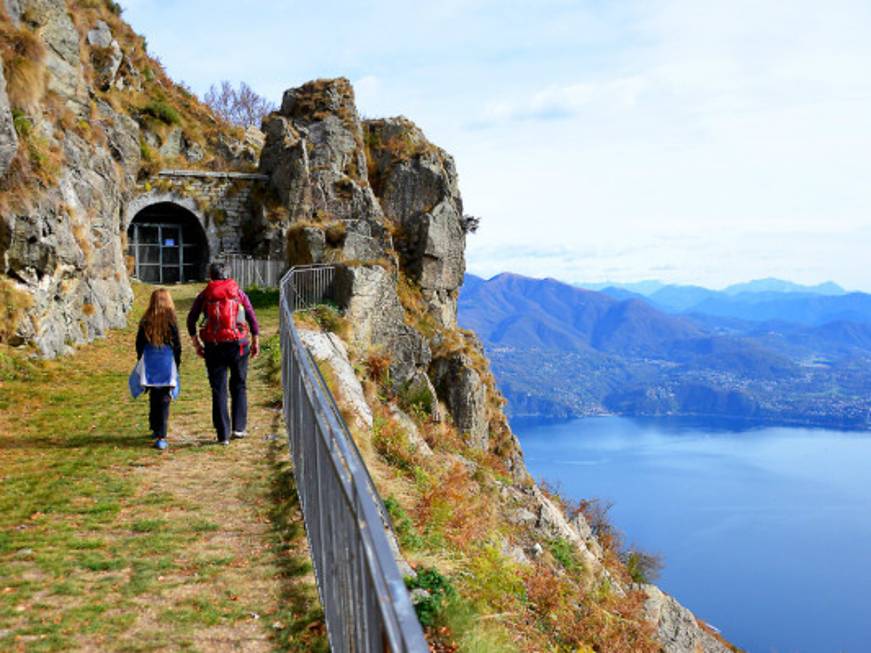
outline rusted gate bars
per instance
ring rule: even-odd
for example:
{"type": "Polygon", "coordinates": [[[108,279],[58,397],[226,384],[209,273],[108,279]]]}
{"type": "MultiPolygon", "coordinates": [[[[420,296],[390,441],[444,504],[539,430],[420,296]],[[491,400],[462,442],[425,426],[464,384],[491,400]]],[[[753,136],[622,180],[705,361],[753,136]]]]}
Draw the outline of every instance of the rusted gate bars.
{"type": "Polygon", "coordinates": [[[331,647],[337,653],[370,653],[389,651],[396,653],[427,653],[428,647],[391,549],[378,505],[378,495],[317,367],[302,342],[293,322],[293,311],[332,299],[335,270],[332,266],[307,266],[290,269],[281,282],[281,340],[284,413],[295,476],[331,647]]]}

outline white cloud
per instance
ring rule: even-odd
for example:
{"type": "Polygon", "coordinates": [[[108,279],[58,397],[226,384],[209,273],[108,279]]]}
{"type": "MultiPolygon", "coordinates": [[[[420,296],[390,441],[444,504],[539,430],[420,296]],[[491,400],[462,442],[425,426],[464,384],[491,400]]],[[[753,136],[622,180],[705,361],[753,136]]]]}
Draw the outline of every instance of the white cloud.
{"type": "Polygon", "coordinates": [[[508,121],[545,120],[563,119],[576,116],[583,111],[594,106],[603,111],[627,109],[633,108],[648,82],[641,77],[633,76],[600,82],[576,83],[563,86],[549,86],[535,92],[530,97],[515,101],[501,101],[490,104],[485,110],[480,120],[472,124],[484,126],[508,121]]]}

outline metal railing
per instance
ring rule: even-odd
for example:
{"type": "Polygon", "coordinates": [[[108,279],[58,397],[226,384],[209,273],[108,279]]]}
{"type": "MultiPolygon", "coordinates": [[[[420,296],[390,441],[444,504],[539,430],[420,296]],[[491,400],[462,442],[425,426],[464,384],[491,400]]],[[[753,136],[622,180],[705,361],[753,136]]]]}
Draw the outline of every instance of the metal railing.
{"type": "Polygon", "coordinates": [[[284,414],[296,482],[332,651],[339,653],[395,652],[424,653],[429,649],[388,540],[380,499],[356,447],[324,381],[294,326],[293,315],[296,306],[311,306],[330,297],[334,269],[326,270],[325,266],[307,266],[289,270],[281,281],[281,343],[284,414]]]}
{"type": "Polygon", "coordinates": [[[254,286],[266,288],[278,288],[282,277],[288,267],[283,260],[267,259],[259,259],[238,254],[225,254],[220,258],[227,266],[230,274],[242,288],[254,286]]]}
{"type": "Polygon", "coordinates": [[[292,311],[304,310],[325,303],[335,303],[336,297],[334,286],[336,270],[336,266],[327,264],[312,264],[314,265],[296,266],[292,269],[293,284],[281,286],[287,293],[289,305],[292,311]]]}

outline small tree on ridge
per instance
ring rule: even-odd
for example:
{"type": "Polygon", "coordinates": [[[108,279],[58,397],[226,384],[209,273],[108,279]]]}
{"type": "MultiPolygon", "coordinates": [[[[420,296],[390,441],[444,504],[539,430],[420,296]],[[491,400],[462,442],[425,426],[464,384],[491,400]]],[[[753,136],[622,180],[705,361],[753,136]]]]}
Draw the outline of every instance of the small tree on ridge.
{"type": "Polygon", "coordinates": [[[258,94],[245,82],[240,82],[238,90],[228,81],[224,79],[219,87],[213,84],[204,97],[205,103],[222,118],[232,124],[243,127],[252,126],[259,127],[263,118],[276,109],[275,104],[258,94]]]}

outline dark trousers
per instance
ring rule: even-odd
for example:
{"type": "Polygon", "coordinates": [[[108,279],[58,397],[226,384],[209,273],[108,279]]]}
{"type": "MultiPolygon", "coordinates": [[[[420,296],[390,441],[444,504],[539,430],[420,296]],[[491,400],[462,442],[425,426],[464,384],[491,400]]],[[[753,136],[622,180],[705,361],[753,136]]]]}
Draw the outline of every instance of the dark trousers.
{"type": "Polygon", "coordinates": [[[247,424],[247,388],[246,383],[249,354],[249,346],[240,347],[239,342],[205,344],[205,358],[212,395],[212,412],[213,424],[219,440],[228,439],[231,431],[244,432],[247,424]],[[232,413],[232,422],[228,412],[227,399],[227,381],[228,371],[232,413]]]}
{"type": "Polygon", "coordinates": [[[149,390],[149,426],[155,438],[166,438],[167,434],[172,388],[168,387],[151,387],[149,390]]]}

